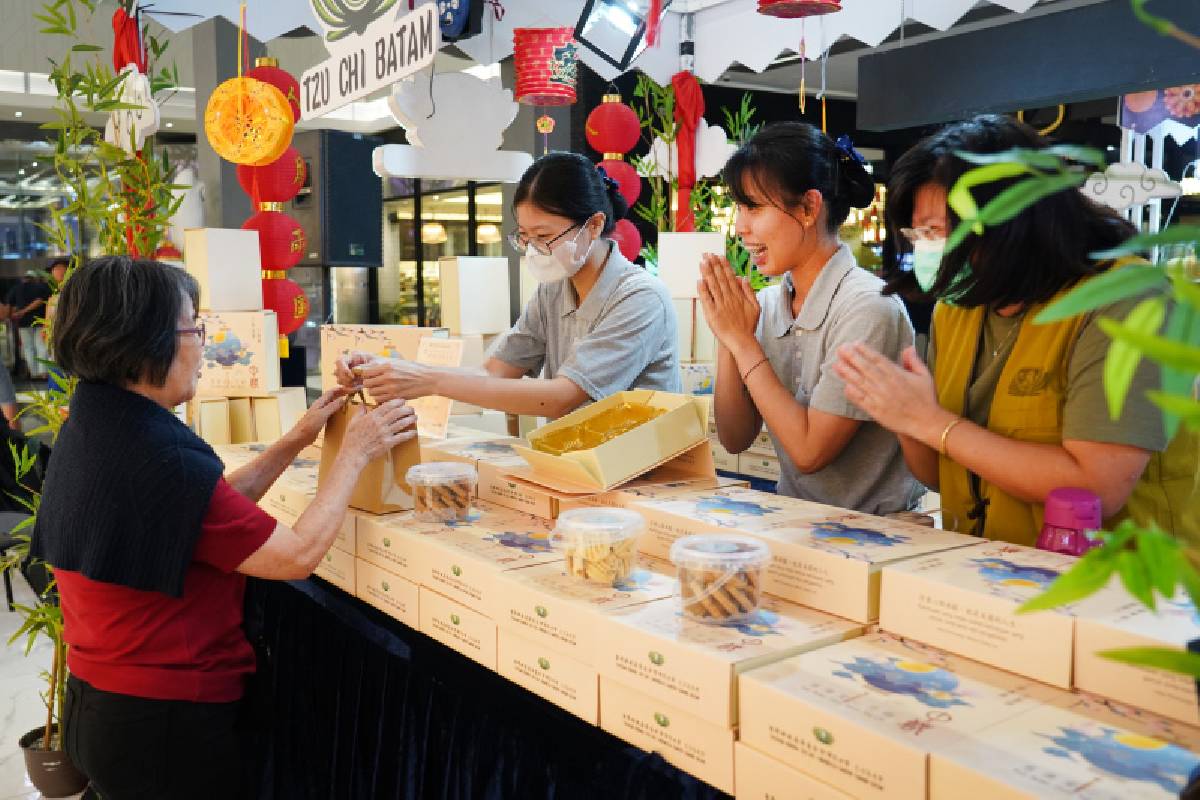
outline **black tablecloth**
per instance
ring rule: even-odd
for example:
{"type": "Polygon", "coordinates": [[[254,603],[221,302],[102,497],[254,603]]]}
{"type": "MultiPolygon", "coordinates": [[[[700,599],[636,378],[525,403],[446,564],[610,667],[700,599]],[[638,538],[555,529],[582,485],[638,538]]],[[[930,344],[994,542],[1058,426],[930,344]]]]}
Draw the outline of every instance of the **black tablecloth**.
{"type": "Polygon", "coordinates": [[[261,767],[259,798],[386,800],[397,798],[521,798],[585,798],[661,800],[728,797],[710,786],[521,689],[491,671],[317,579],[290,583],[251,580],[247,598],[247,628],[269,649],[272,668],[264,670],[255,694],[270,723],[254,747],[261,767]]]}

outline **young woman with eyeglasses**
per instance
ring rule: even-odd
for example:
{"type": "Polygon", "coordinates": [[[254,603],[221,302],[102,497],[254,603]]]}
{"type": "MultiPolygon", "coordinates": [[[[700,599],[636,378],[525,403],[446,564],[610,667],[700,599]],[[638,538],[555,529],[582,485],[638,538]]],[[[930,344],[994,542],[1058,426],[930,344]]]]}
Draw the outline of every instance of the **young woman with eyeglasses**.
{"type": "MultiPolygon", "coordinates": [[[[559,417],[585,404],[627,389],[644,388],[676,392],[681,390],[675,313],[662,283],[624,258],[608,235],[628,210],[615,182],[579,153],[554,153],[541,157],[526,171],[516,189],[513,205],[518,229],[508,238],[539,286],[516,324],[493,345],[482,369],[434,368],[399,359],[380,358],[359,352],[338,361],[337,376],[343,387],[365,386],[376,401],[438,395],[514,414],[559,417]]],[[[507,298],[490,298],[490,302],[507,302],[507,298]]]]}

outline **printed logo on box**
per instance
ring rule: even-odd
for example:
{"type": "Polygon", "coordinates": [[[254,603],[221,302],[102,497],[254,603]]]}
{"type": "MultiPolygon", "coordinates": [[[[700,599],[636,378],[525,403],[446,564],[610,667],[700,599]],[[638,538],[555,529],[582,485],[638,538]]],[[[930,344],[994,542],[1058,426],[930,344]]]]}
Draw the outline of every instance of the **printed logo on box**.
{"type": "Polygon", "coordinates": [[[813,735],[820,743],[828,746],[833,744],[834,738],[831,732],[819,726],[815,726],[812,730],[813,735]]]}

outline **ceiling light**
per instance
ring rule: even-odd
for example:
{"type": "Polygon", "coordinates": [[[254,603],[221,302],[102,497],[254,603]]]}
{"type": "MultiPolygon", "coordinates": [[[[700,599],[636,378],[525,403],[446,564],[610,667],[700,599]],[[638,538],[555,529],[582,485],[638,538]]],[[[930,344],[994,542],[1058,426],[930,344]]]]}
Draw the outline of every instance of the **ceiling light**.
{"type": "Polygon", "coordinates": [[[165,127],[169,128],[173,128],[174,127],[174,123],[170,121],[165,122],[165,127]]]}
{"type": "Polygon", "coordinates": [[[19,168],[18,173],[19,175],[23,176],[26,174],[26,170],[23,168],[19,168]]]}
{"type": "Polygon", "coordinates": [[[30,166],[32,167],[30,168],[36,168],[38,167],[38,163],[37,161],[33,161],[30,166]]]}
{"type": "Polygon", "coordinates": [[[490,223],[486,223],[478,226],[477,231],[477,241],[481,244],[495,244],[501,242],[501,234],[498,226],[490,223]]]}
{"type": "Polygon", "coordinates": [[[23,117],[23,111],[18,110],[14,112],[15,118],[19,118],[23,117]]]}
{"type": "Polygon", "coordinates": [[[439,222],[430,222],[422,225],[421,230],[421,239],[423,244],[430,245],[444,244],[448,239],[447,233],[444,226],[439,222]]]}

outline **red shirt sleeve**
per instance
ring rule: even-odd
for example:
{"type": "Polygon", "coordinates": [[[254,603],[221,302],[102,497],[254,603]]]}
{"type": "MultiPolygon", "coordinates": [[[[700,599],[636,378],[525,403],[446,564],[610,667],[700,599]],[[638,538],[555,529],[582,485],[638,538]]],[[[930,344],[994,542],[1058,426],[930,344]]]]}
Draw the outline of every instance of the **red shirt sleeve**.
{"type": "Polygon", "coordinates": [[[277,526],[276,520],[235,489],[222,477],[215,488],[202,525],[202,531],[194,551],[193,559],[210,565],[224,572],[231,572],[264,544],[277,526]]]}

